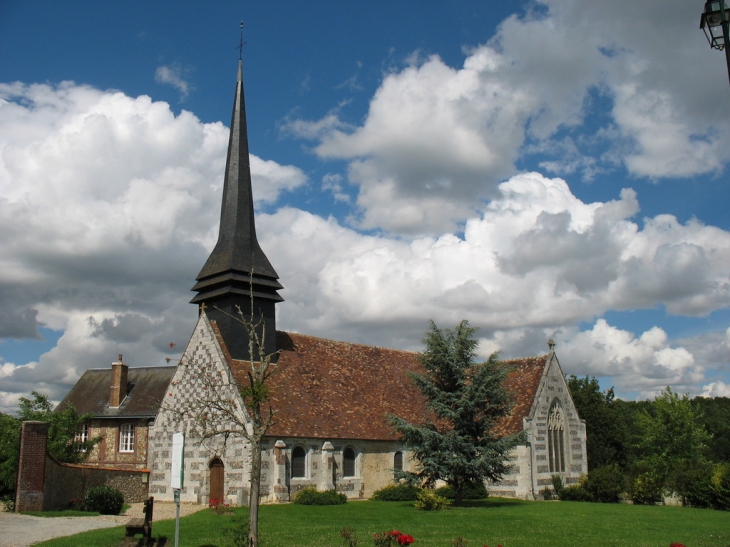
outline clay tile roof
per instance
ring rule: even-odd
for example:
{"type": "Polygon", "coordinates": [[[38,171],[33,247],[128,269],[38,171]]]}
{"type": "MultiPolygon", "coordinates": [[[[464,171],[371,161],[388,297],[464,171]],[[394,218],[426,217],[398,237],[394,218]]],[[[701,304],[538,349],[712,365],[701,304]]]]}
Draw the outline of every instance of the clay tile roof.
{"type": "MultiPolygon", "coordinates": [[[[276,421],[269,430],[268,436],[284,436],[373,440],[394,440],[399,437],[387,423],[387,416],[391,414],[425,420],[425,401],[405,372],[419,369],[416,353],[330,340],[292,333],[277,332],[277,347],[281,350],[278,360],[278,369],[272,377],[272,406],[277,410],[276,421]]],[[[232,367],[234,375],[239,382],[243,381],[247,363],[233,360],[232,367]]]]}
{"type": "Polygon", "coordinates": [[[71,405],[81,414],[90,413],[97,417],[122,418],[147,417],[153,417],[157,415],[163,397],[177,367],[173,366],[162,366],[158,367],[129,367],[128,372],[128,384],[131,390],[118,408],[109,408],[111,369],[92,369],[86,371],[59,404],[56,410],[61,411],[71,405]]]}
{"type": "MultiPolygon", "coordinates": [[[[430,415],[426,408],[425,399],[413,384],[406,371],[421,371],[417,353],[331,340],[293,333],[277,332],[277,346],[280,350],[277,372],[271,377],[272,405],[277,411],[275,422],[266,434],[271,437],[303,437],[327,439],[395,440],[399,437],[390,427],[386,419],[389,414],[398,415],[416,423],[424,423],[430,415]]],[[[516,399],[512,414],[498,425],[496,432],[501,436],[522,431],[522,418],[528,415],[546,362],[545,356],[505,361],[511,369],[505,384],[516,399]]],[[[231,359],[214,321],[212,326],[238,384],[247,383],[245,375],[249,362],[231,359]]]]}
{"type": "Polygon", "coordinates": [[[539,356],[505,361],[502,363],[511,369],[505,381],[505,387],[512,392],[514,403],[511,415],[499,423],[494,431],[500,436],[515,434],[523,430],[523,419],[529,415],[541,379],[547,362],[547,356],[539,356]]]}

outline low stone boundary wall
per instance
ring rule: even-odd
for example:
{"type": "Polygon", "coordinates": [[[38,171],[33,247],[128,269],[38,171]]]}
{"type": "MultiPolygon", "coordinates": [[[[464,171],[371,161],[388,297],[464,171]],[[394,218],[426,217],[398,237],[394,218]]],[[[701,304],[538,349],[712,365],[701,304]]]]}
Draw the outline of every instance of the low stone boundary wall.
{"type": "Polygon", "coordinates": [[[144,470],[121,470],[60,463],[47,454],[46,458],[44,492],[44,511],[67,506],[70,499],[81,499],[89,488],[104,485],[110,486],[121,491],[126,503],[143,502],[148,496],[148,472],[144,470]]]}
{"type": "Polygon", "coordinates": [[[131,503],[144,501],[148,495],[149,470],[122,470],[60,463],[47,453],[47,440],[48,424],[43,422],[23,422],[21,429],[21,437],[17,476],[15,512],[30,511],[46,511],[66,507],[71,499],[80,499],[88,489],[95,486],[106,485],[116,488],[123,493],[125,502],[131,503]]]}

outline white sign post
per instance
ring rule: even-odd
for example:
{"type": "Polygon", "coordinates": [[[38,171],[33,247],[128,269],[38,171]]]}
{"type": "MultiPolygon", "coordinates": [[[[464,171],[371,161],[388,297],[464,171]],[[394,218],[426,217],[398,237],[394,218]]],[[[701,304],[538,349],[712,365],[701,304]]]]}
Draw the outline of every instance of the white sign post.
{"type": "Polygon", "coordinates": [[[180,501],[180,495],[184,480],[184,449],[185,439],[183,433],[173,433],[171,472],[171,487],[174,493],[174,500],[176,504],[175,542],[175,547],[178,547],[179,535],[180,501]]]}

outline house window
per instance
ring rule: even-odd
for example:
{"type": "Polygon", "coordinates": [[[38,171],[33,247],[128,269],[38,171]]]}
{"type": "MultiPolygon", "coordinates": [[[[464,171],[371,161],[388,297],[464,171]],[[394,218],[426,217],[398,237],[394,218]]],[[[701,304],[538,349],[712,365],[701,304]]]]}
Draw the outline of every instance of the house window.
{"type": "Polygon", "coordinates": [[[355,458],[356,460],[355,450],[351,447],[346,447],[343,453],[343,477],[352,477],[356,476],[355,469],[355,458]]]}
{"type": "Polygon", "coordinates": [[[550,472],[565,472],[564,431],[565,430],[563,410],[557,398],[551,406],[548,417],[548,431],[547,429],[548,438],[549,468],[550,472]]]}
{"type": "Polygon", "coordinates": [[[393,466],[396,477],[397,478],[399,472],[403,471],[403,454],[401,451],[397,451],[394,455],[394,460],[393,466]]]}
{"type": "Polygon", "coordinates": [[[120,437],[119,452],[134,452],[134,424],[122,424],[120,431],[120,437]]]}
{"type": "Polygon", "coordinates": [[[89,435],[88,425],[83,423],[78,431],[75,436],[74,440],[78,443],[84,443],[88,441],[89,435]]]}
{"type": "Polygon", "coordinates": [[[292,478],[304,478],[306,475],[306,453],[303,447],[297,446],[292,450],[291,473],[292,478]]]}

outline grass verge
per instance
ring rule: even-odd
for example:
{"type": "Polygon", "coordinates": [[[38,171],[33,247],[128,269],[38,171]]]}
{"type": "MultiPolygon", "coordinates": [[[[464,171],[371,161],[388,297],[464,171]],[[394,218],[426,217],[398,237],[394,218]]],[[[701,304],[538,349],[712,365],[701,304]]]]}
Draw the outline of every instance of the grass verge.
{"type": "MultiPolygon", "coordinates": [[[[414,547],[450,547],[455,538],[462,536],[470,547],[494,546],[500,544],[506,547],[582,547],[590,546],[630,547],[667,547],[675,541],[690,547],[730,547],[730,530],[727,512],[676,507],[615,505],[572,502],[548,503],[491,498],[483,501],[472,502],[464,507],[432,512],[416,511],[410,503],[390,502],[356,502],[338,506],[267,505],[260,508],[261,547],[338,547],[344,543],[338,532],[345,526],[355,528],[360,547],[373,545],[372,538],[373,533],[396,529],[415,537],[414,547]]],[[[202,511],[180,519],[180,547],[225,547],[231,543],[224,529],[230,528],[236,515],[245,519],[246,508],[239,508],[234,515],[218,515],[211,511],[202,511]]],[[[89,532],[38,544],[44,547],[118,547],[124,535],[123,526],[89,532]]],[[[165,537],[167,546],[174,545],[174,520],[153,523],[154,537],[165,537]]]]}

